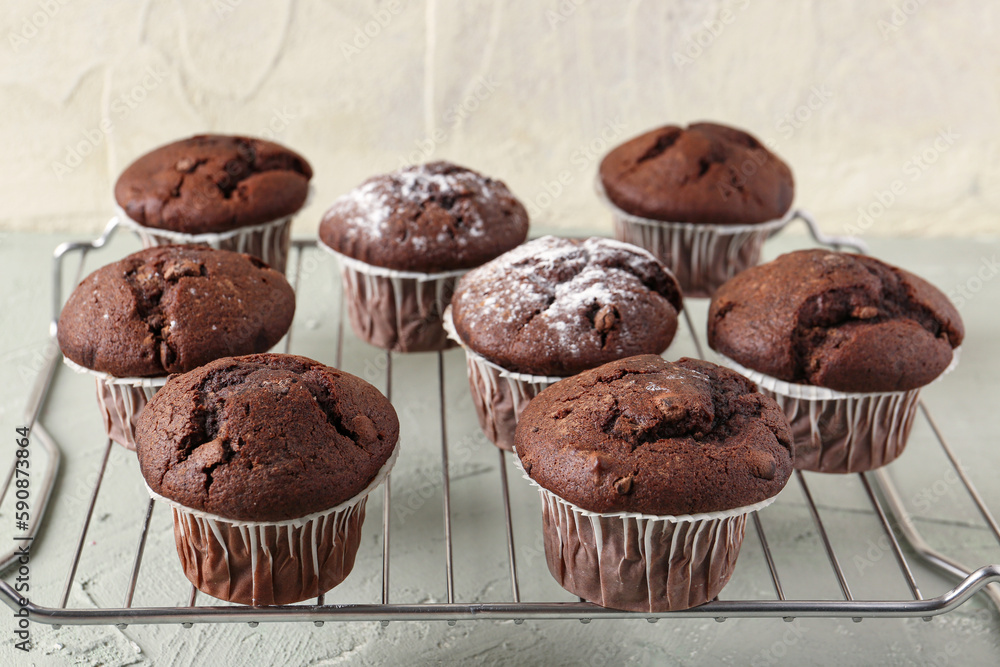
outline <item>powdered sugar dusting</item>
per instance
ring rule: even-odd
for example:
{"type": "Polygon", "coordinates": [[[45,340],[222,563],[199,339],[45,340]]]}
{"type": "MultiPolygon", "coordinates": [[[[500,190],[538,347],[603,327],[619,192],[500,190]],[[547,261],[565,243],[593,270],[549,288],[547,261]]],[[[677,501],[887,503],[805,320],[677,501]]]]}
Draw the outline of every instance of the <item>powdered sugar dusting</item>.
{"type": "Polygon", "coordinates": [[[633,345],[636,332],[655,324],[621,319],[618,311],[628,312],[636,295],[653,291],[639,277],[666,271],[656,259],[641,249],[608,239],[591,238],[581,242],[547,236],[524,244],[468,274],[463,280],[453,301],[457,316],[463,320],[468,330],[513,330],[513,338],[523,337],[556,347],[567,355],[578,355],[585,349],[601,349],[607,342],[602,332],[615,328],[612,345],[623,353],[633,345]]]}
{"type": "Polygon", "coordinates": [[[497,206],[504,197],[513,200],[513,196],[503,183],[483,176],[473,171],[443,163],[411,166],[369,179],[361,185],[335,201],[323,219],[336,219],[352,242],[370,243],[387,240],[420,251],[430,244],[464,246],[474,239],[485,236],[487,231],[483,213],[485,207],[497,206]],[[426,209],[431,203],[451,214],[440,218],[448,223],[447,230],[438,225],[417,224],[426,209]]]}

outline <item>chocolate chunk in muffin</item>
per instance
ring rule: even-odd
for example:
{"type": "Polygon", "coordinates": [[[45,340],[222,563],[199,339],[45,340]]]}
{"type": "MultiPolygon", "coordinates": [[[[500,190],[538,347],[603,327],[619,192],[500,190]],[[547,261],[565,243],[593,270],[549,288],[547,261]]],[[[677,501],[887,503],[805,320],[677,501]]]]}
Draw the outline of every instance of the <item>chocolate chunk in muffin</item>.
{"type": "Polygon", "coordinates": [[[654,355],[642,355],[608,363],[554,384],[535,397],[520,417],[514,446],[526,472],[539,485],[583,509],[603,513],[623,511],[660,515],[678,515],[728,510],[757,503],[777,494],[790,477],[792,438],[789,426],[775,401],[757,392],[754,384],[737,373],[705,361],[685,358],[672,363],[654,355]]]}
{"type": "Polygon", "coordinates": [[[708,339],[712,348],[744,366],[785,381],[820,386],[847,392],[875,392],[913,390],[930,382],[948,367],[965,334],[958,312],[943,293],[919,277],[871,257],[816,249],[788,253],[769,263],[746,270],[724,284],[714,296],[709,312],[708,339]]]}
{"type": "Polygon", "coordinates": [[[186,507],[233,520],[272,522],[299,518],[334,507],[363,491],[390,457],[399,437],[399,423],[391,403],[372,386],[359,378],[296,355],[260,354],[220,359],[185,374],[172,377],[145,407],[136,430],[140,468],[148,486],[156,493],[186,507]]]}
{"type": "Polygon", "coordinates": [[[306,201],[312,169],[302,156],[276,143],[250,137],[219,135],[200,135],[162,146],[140,157],[121,174],[115,186],[115,198],[131,219],[147,227],[194,234],[226,231],[273,221],[295,213],[306,201]]]}
{"type": "Polygon", "coordinates": [[[686,128],[670,125],[642,134],[615,148],[601,162],[599,173],[606,195],[618,208],[633,215],[662,221],[716,224],[753,224],[781,218],[791,206],[794,190],[792,173],[786,164],[750,134],[738,129],[714,123],[693,123],[686,128]]]}
{"type": "Polygon", "coordinates": [[[295,309],[295,294],[284,276],[255,258],[243,254],[194,246],[162,246],[139,251],[93,272],[78,285],[63,308],[58,325],[58,342],[65,356],[82,366],[119,377],[147,377],[187,371],[220,357],[266,351],[288,331],[295,309]]]}
{"type": "Polygon", "coordinates": [[[470,349],[507,370],[538,375],[567,376],[612,360],[643,353],[661,353],[672,341],[683,299],[675,278],[651,254],[637,247],[604,238],[573,240],[546,236],[528,243],[465,275],[452,298],[452,315],[457,334],[470,349]]]}
{"type": "Polygon", "coordinates": [[[527,236],[528,216],[524,207],[502,182],[449,162],[432,162],[373,177],[336,201],[324,215],[319,232],[321,241],[333,250],[371,265],[399,270],[430,273],[475,267],[521,244],[527,236]]]}

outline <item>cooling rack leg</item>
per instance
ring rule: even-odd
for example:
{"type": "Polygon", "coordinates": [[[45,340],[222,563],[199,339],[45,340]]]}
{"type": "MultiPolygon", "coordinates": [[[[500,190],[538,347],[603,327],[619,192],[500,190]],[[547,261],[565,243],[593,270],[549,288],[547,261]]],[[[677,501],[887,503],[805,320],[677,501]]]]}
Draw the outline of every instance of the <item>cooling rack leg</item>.
{"type": "Polygon", "coordinates": [[[86,539],[87,533],[108,461],[113,442],[108,437],[106,446],[98,472],[97,479],[90,500],[73,559],[66,581],[60,603],[60,608],[65,608],[86,539]]]}
{"type": "Polygon", "coordinates": [[[506,467],[506,452],[498,448],[502,498],[504,509],[507,543],[508,558],[510,571],[513,602],[520,603],[519,586],[516,563],[512,519],[509,494],[508,477],[506,467]]]}
{"type": "Polygon", "coordinates": [[[808,508],[819,533],[831,565],[834,571],[846,600],[853,601],[853,597],[834,549],[819,514],[811,493],[804,476],[800,470],[796,470],[795,473],[806,500],[808,508]]]}
{"type": "Polygon", "coordinates": [[[150,523],[155,503],[154,499],[150,497],[142,526],[135,556],[132,570],[123,605],[126,608],[131,607],[137,582],[143,556],[150,523]]]}
{"type": "Polygon", "coordinates": [[[699,359],[705,359],[705,355],[698,335],[693,324],[688,307],[682,310],[686,323],[687,327],[694,343],[699,359]]]}
{"type": "MultiPolygon", "coordinates": [[[[874,485],[885,499],[888,512],[893,515],[902,535],[921,559],[935,568],[953,577],[963,580],[970,576],[972,570],[961,563],[935,550],[928,544],[914,524],[886,470],[882,468],[874,471],[874,485]]],[[[981,589],[989,598],[996,610],[1000,614],[1000,585],[990,583],[981,589]]]]}
{"type": "Polygon", "coordinates": [[[450,480],[447,437],[444,357],[443,352],[439,351],[437,355],[438,359],[439,393],[441,438],[444,524],[447,597],[449,603],[454,603],[453,553],[451,523],[450,480]]]}

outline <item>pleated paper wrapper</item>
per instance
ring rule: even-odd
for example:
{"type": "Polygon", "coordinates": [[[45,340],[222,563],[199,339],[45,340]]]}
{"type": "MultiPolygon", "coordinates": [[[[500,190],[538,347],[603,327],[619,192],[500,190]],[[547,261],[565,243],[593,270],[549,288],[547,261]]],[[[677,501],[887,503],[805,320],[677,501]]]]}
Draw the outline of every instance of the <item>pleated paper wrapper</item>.
{"type": "Polygon", "coordinates": [[[444,327],[451,339],[463,347],[466,357],[470,391],[482,431],[497,447],[509,451],[513,449],[515,429],[519,417],[530,402],[540,391],[564,378],[557,376],[541,376],[511,372],[489,361],[467,347],[455,331],[449,306],[444,313],[444,327]]]}
{"type": "MultiPolygon", "coordinates": [[[[761,392],[775,399],[791,425],[794,441],[793,465],[797,469],[829,473],[851,473],[873,470],[886,465],[900,456],[905,449],[917,409],[920,388],[894,392],[842,392],[822,387],[787,382],[750,369],[720,354],[720,363],[738,372],[757,384],[761,392]]],[[[949,372],[957,365],[961,348],[954,350],[952,361],[939,378],[949,372]]]]}
{"type": "Polygon", "coordinates": [[[341,270],[343,289],[350,323],[357,336],[376,347],[395,352],[441,351],[455,346],[443,329],[442,316],[461,277],[467,269],[434,273],[425,273],[395,270],[376,266],[348,257],[319,242],[321,248],[338,259],[341,270]]]}
{"type": "Polygon", "coordinates": [[[159,495],[146,487],[151,497],[170,506],[173,514],[175,543],[185,575],[198,590],[221,600],[255,606],[290,604],[316,597],[341,583],[352,572],[361,538],[367,498],[388,476],[398,457],[398,442],[391,456],[365,489],[350,499],[330,509],[293,520],[272,522],[235,521],[189,508],[159,495]]]}
{"type": "Polygon", "coordinates": [[[64,363],[78,373],[92,375],[95,379],[97,400],[105,430],[109,438],[132,451],[136,451],[135,434],[136,424],[143,408],[156,392],[166,383],[168,376],[148,377],[118,377],[81,366],[64,356],[64,363]]]}
{"type": "MultiPolygon", "coordinates": [[[[630,512],[598,513],[582,509],[541,486],[524,473],[525,478],[539,489],[542,502],[543,539],[547,564],[551,574],[562,587],[577,596],[604,607],[628,611],[657,613],[687,609],[715,599],[732,576],[743,540],[747,515],[772,503],[774,496],[755,504],[726,511],[687,515],[650,515],[630,512]]],[[[515,455],[515,464],[524,472],[519,460],[515,455]]]]}
{"type": "Polygon", "coordinates": [[[645,248],[666,265],[678,279],[685,297],[711,297],[719,286],[738,273],[758,263],[764,242],[772,234],[786,225],[794,216],[794,210],[789,210],[784,217],[760,223],[740,225],[720,225],[684,222],[671,222],[645,218],[627,213],[610,202],[598,177],[596,186],[599,197],[612,212],[616,239],[645,248]]]}

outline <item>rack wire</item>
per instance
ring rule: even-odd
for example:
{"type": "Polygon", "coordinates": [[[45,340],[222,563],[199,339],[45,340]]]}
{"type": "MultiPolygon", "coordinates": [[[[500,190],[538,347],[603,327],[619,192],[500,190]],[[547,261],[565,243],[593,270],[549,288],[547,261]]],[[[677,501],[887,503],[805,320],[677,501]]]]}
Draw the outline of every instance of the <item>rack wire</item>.
{"type": "MultiPolygon", "coordinates": [[[[381,604],[325,604],[322,594],[310,604],[262,607],[197,605],[199,592],[192,586],[185,606],[133,607],[133,598],[140,578],[155,502],[150,498],[136,536],[136,546],[122,604],[119,608],[67,608],[112,448],[112,440],[106,442],[74,547],[74,553],[58,603],[48,607],[32,601],[25,607],[32,621],[54,625],[151,624],[239,623],[284,622],[370,621],[443,620],[451,623],[473,619],[513,620],[516,624],[528,619],[621,619],[702,618],[779,617],[789,621],[797,617],[846,617],[858,622],[867,617],[930,617],[950,612],[980,592],[1000,611],[1000,565],[986,565],[974,569],[932,548],[919,531],[885,469],[855,475],[887,540],[900,574],[910,593],[907,599],[858,599],[851,589],[808,481],[814,473],[795,472],[795,479],[843,600],[791,599],[786,595],[772,547],[757,511],[750,518],[767,567],[775,598],[761,599],[716,600],[689,610],[658,613],[627,612],[604,608],[588,602],[526,602],[521,599],[510,488],[508,477],[509,454],[497,449],[499,483],[504,520],[496,529],[504,531],[511,601],[463,603],[455,599],[454,531],[483,529],[479,526],[453,525],[445,392],[445,355],[437,352],[437,384],[441,438],[442,527],[445,547],[443,567],[447,597],[445,602],[402,603],[390,601],[391,476],[384,481],[381,534],[381,604]],[[926,598],[919,588],[910,561],[912,557],[958,581],[953,588],[936,597],[926,598]]],[[[32,540],[42,527],[60,464],[60,448],[37,418],[47,398],[60,357],[54,354],[47,362],[29,396],[24,417],[34,439],[41,443],[47,455],[47,466],[41,478],[34,518],[23,539],[32,540]]],[[[920,402],[919,409],[990,533],[1000,543],[1000,528],[925,404],[920,402]]],[[[118,227],[113,218],[101,236],[90,242],[62,244],[55,250],[52,337],[62,301],[60,291],[65,263],[70,254],[79,254],[75,283],[79,281],[87,254],[104,246],[118,227]]],[[[816,242],[837,248],[845,246],[864,252],[864,246],[852,239],[824,236],[810,215],[797,211],[794,218],[803,221],[816,242]]],[[[314,241],[296,240],[292,242],[291,283],[298,290],[304,255],[315,250],[314,241]]],[[[344,308],[341,302],[336,327],[336,366],[341,366],[344,335],[344,308]]],[[[0,596],[11,608],[19,607],[19,596],[8,582],[0,580],[0,596]]],[[[392,400],[392,354],[385,353],[386,394],[392,400]]],[[[699,336],[685,308],[686,324],[699,355],[703,356],[699,336]]],[[[0,573],[17,561],[14,549],[0,558],[0,573]]],[[[9,490],[15,467],[13,462],[0,492],[0,503],[9,490]]],[[[288,331],[283,350],[289,352],[295,331],[288,331]]]]}

